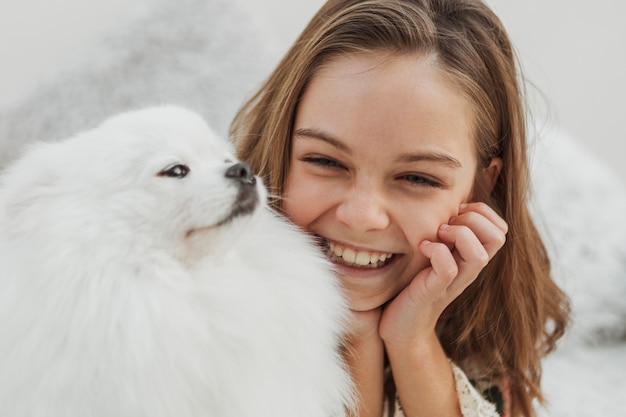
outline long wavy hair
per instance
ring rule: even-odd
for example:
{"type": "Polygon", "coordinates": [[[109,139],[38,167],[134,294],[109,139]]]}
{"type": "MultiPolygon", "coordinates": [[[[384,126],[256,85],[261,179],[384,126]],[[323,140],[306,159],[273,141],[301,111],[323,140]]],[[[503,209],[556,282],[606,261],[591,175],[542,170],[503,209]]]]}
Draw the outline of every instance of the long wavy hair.
{"type": "Polygon", "coordinates": [[[289,168],[295,114],[300,99],[317,69],[333,58],[342,55],[376,51],[436,57],[441,69],[459,88],[473,108],[473,137],[479,165],[486,167],[495,156],[503,160],[503,168],[493,189],[487,189],[480,168],[475,178],[473,200],[486,202],[504,218],[509,226],[507,241],[479,276],[447,309],[441,341],[446,353],[456,362],[478,357],[488,377],[508,379],[511,391],[511,412],[513,416],[535,416],[533,400],[543,401],[540,385],[542,357],[552,350],[568,325],[569,307],[567,298],[551,278],[549,257],[527,208],[529,188],[524,92],[517,59],[505,29],[495,14],[480,0],[329,0],[317,13],[258,92],[243,106],[232,123],[231,134],[237,144],[239,157],[251,164],[277,197],[272,201],[276,209],[281,210],[280,200],[289,168]]]}

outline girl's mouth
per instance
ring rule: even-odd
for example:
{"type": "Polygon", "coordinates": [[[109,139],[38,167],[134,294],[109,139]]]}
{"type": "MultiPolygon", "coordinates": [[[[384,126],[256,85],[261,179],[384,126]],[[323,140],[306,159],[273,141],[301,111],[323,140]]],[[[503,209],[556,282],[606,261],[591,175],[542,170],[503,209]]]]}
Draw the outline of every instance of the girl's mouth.
{"type": "Polygon", "coordinates": [[[355,249],[346,247],[334,242],[330,242],[326,239],[320,237],[320,241],[324,252],[333,263],[358,268],[371,269],[384,267],[393,261],[395,254],[391,253],[375,252],[355,249]]]}

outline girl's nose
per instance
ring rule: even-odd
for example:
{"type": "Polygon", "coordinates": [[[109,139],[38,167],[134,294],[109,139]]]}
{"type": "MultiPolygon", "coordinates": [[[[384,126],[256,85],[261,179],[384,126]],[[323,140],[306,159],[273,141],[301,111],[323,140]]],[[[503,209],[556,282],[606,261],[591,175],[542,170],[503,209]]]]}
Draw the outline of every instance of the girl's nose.
{"type": "Polygon", "coordinates": [[[353,189],[345,195],[336,210],[337,219],[355,230],[361,231],[382,230],[388,227],[390,223],[390,218],[386,207],[386,203],[383,195],[366,188],[353,189]]]}

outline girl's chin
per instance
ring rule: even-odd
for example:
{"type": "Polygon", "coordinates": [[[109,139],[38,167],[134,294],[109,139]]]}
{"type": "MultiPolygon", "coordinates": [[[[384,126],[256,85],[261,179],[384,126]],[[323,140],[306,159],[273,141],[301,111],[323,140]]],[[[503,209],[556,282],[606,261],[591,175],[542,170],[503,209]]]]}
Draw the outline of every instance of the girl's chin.
{"type": "Polygon", "coordinates": [[[379,293],[373,296],[365,296],[362,292],[354,291],[346,290],[346,298],[349,309],[356,312],[364,312],[374,310],[384,305],[391,297],[381,296],[381,294],[379,293]]]}
{"type": "Polygon", "coordinates": [[[348,306],[351,311],[356,312],[366,312],[374,310],[382,306],[380,305],[373,307],[371,306],[348,302],[348,306]]]}
{"type": "Polygon", "coordinates": [[[392,282],[384,276],[356,276],[351,274],[347,275],[341,273],[341,271],[337,271],[339,279],[343,287],[348,306],[352,311],[363,312],[373,310],[379,308],[397,295],[403,289],[397,287],[398,281],[392,282]]]}

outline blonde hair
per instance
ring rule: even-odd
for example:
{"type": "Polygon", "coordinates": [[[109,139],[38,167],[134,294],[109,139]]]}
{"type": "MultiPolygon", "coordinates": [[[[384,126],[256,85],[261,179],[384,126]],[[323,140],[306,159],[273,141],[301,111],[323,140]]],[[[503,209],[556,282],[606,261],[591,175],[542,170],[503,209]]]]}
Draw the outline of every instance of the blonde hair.
{"type": "MultiPolygon", "coordinates": [[[[259,91],[244,106],[233,121],[231,132],[237,143],[240,158],[248,162],[278,197],[282,194],[289,167],[293,125],[298,102],[317,69],[333,58],[341,55],[377,51],[401,54],[431,55],[436,58],[442,71],[458,86],[474,108],[474,140],[479,164],[485,168],[494,157],[502,158],[504,165],[493,190],[488,190],[479,168],[475,181],[473,200],[486,202],[504,218],[509,226],[507,242],[470,287],[450,305],[442,317],[446,317],[441,342],[448,355],[455,361],[478,357],[490,377],[506,377],[511,385],[511,416],[536,416],[532,404],[534,399],[543,400],[540,387],[542,357],[553,349],[565,330],[569,315],[568,299],[550,277],[550,263],[544,246],[528,210],[529,176],[527,164],[524,102],[515,54],[505,30],[496,15],[480,0],[330,0],[320,9],[259,91]]],[[[275,208],[281,210],[279,198],[273,201],[275,208]]]]}

